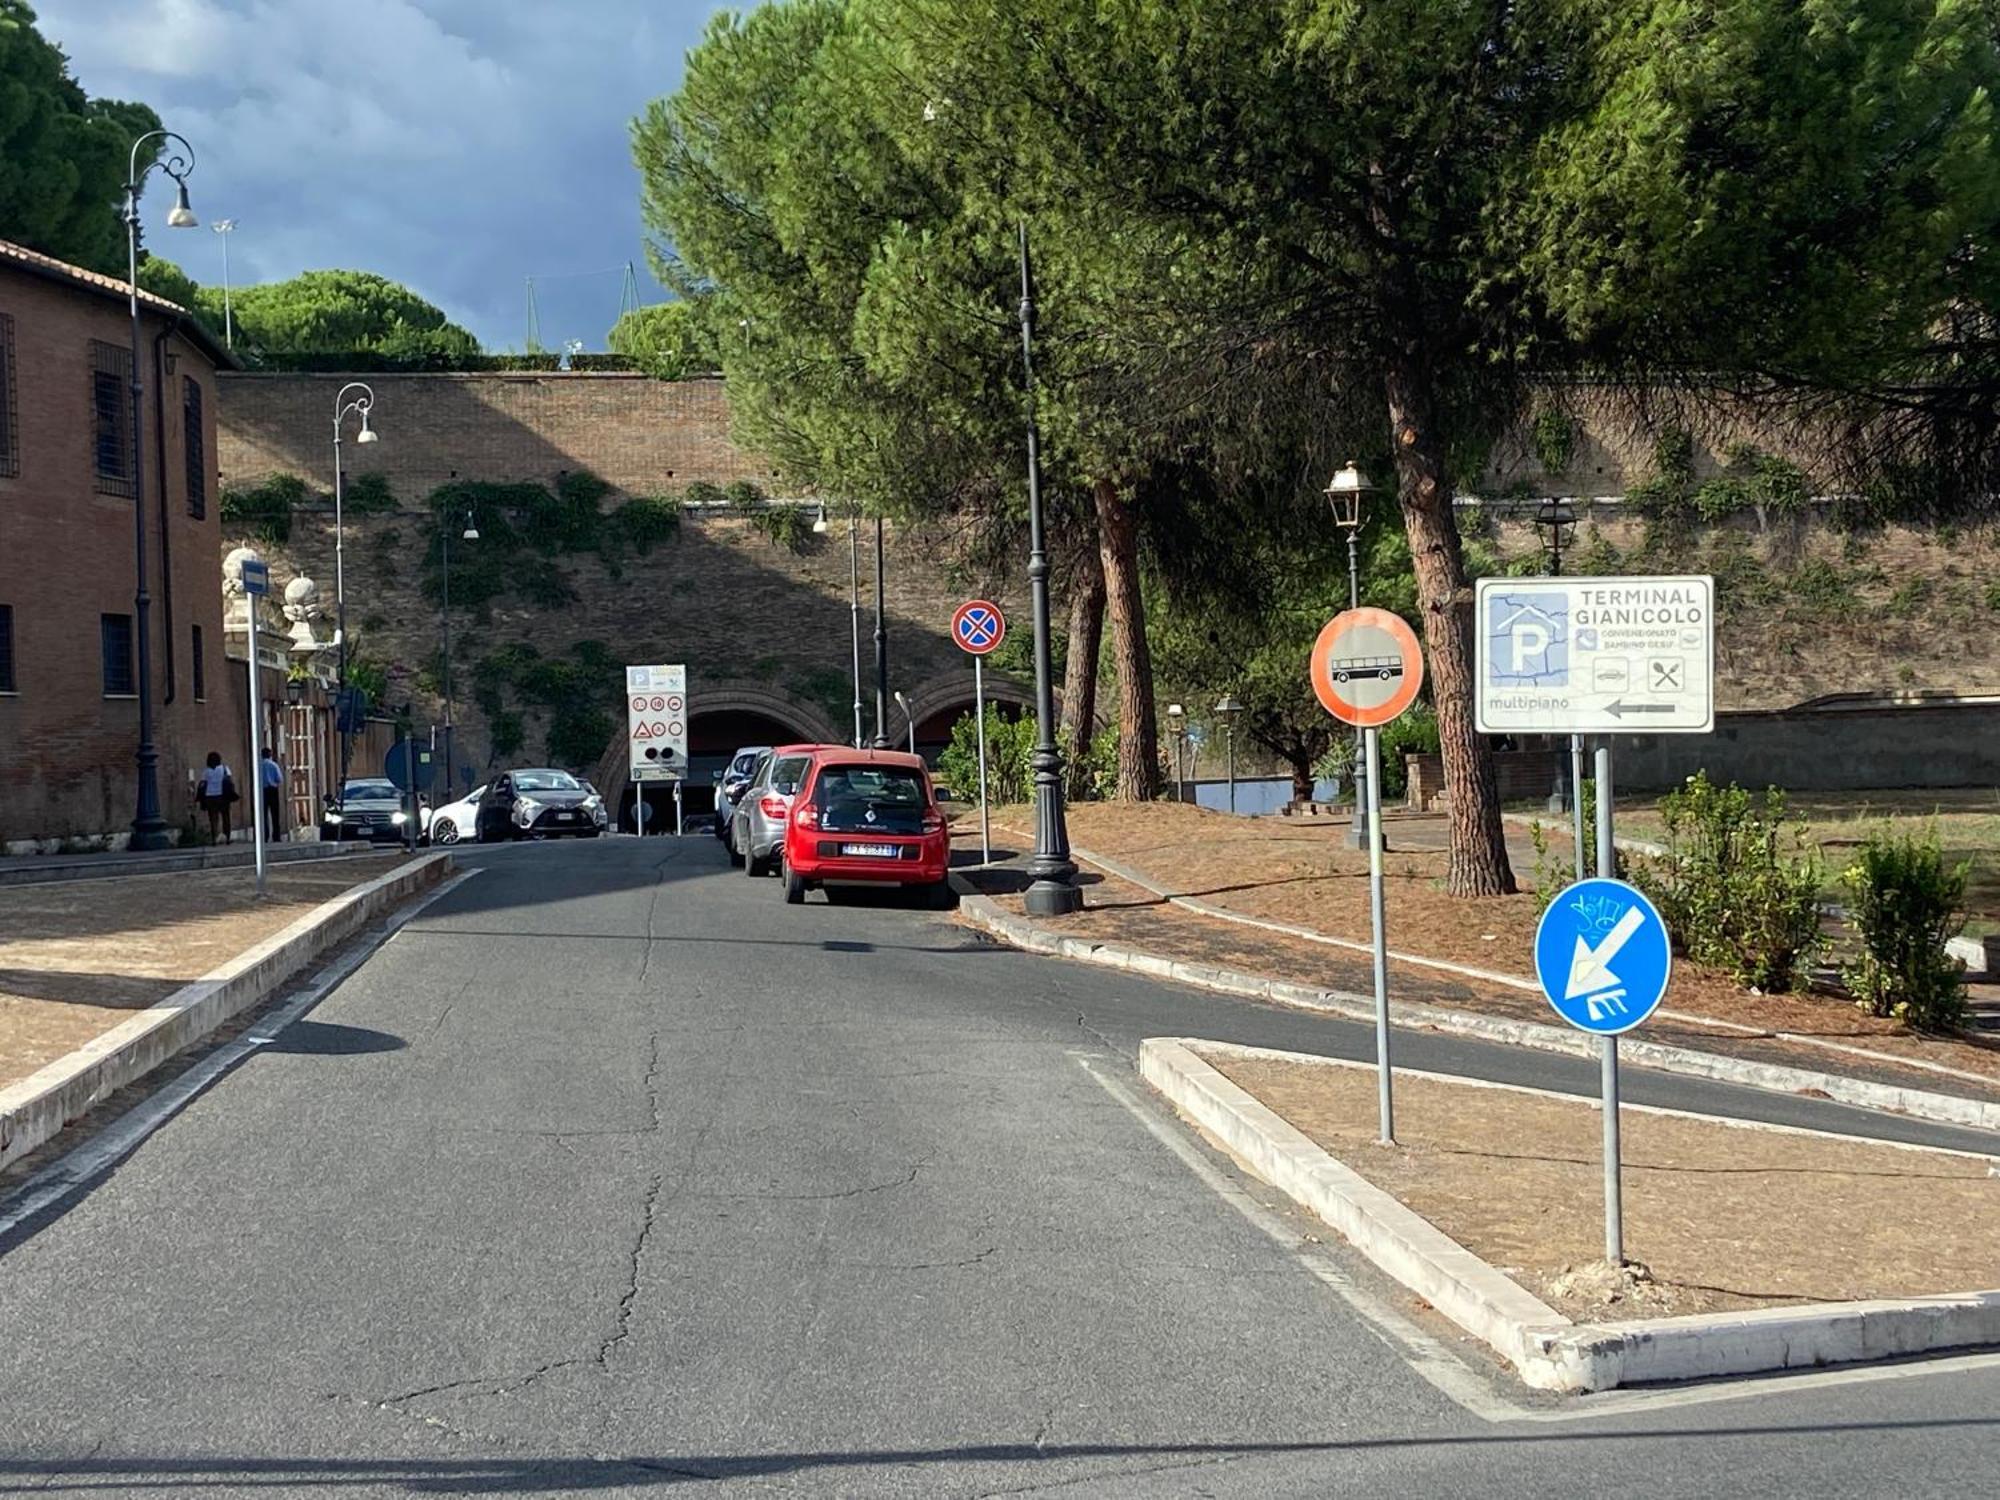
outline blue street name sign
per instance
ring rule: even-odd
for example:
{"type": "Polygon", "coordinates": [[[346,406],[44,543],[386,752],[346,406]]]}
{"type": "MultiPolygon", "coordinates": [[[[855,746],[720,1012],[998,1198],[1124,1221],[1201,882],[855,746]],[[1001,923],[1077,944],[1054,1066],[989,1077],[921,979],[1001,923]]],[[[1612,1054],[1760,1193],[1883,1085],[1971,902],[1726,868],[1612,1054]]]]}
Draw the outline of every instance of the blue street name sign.
{"type": "Polygon", "coordinates": [[[1571,884],[1558,895],[1542,916],[1535,942],[1536,974],[1554,1010],[1572,1026],[1599,1035],[1616,1035],[1638,1026],[1652,1014],[1666,992],[1671,970],[1671,948],[1666,928],[1657,910],[1638,889],[1620,880],[1593,878],[1571,884]]]}

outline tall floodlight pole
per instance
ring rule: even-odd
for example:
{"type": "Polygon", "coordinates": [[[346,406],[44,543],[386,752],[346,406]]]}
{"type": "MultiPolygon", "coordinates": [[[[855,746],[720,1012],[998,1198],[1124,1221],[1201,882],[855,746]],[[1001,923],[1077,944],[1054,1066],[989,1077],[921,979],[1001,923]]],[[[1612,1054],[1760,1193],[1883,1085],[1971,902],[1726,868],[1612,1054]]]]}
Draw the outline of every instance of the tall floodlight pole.
{"type": "Polygon", "coordinates": [[[878,514],[875,519],[875,619],[874,640],[876,685],[875,689],[876,729],[873,744],[876,749],[889,748],[891,742],[887,732],[888,675],[888,656],[885,605],[885,567],[884,518],[878,514]]]}
{"type": "Polygon", "coordinates": [[[153,716],[150,638],[150,599],[146,543],[144,450],[141,438],[143,389],[138,278],[139,200],[146,176],[158,166],[176,181],[178,198],[166,221],[171,228],[197,227],[199,222],[190,207],[185,180],[193,165],[193,150],[185,139],[172,131],[158,130],[142,134],[133,144],[129,158],[124,216],[128,237],[128,298],[130,318],[130,458],[132,463],[136,585],[134,604],[136,682],[139,714],[139,740],[136,750],[137,780],[135,812],[128,847],[140,851],[163,849],[171,845],[171,835],[160,808],[153,716]],[[148,142],[159,140],[165,153],[140,169],[139,157],[148,142]]]}
{"type": "Polygon", "coordinates": [[[233,320],[232,287],[229,254],[229,237],[237,226],[237,221],[231,217],[212,222],[211,229],[220,237],[222,246],[224,291],[225,295],[225,343],[227,348],[233,351],[233,320]]]}
{"type": "Polygon", "coordinates": [[[342,429],[349,412],[359,413],[360,423],[356,443],[371,444],[379,440],[369,422],[375,395],[364,382],[347,382],[336,395],[333,420],[333,457],[336,547],[336,638],[338,649],[340,767],[336,801],[344,812],[344,792],[350,762],[352,713],[348,692],[349,639],[345,623],[344,560],[342,429]]]}
{"type": "Polygon", "coordinates": [[[1055,712],[1052,682],[1048,574],[1040,483],[1038,430],[1035,415],[1032,352],[1034,310],[1026,223],[1022,220],[1018,232],[1021,297],[1019,311],[1023,356],[1030,532],[1029,576],[1033,622],[1037,739],[1032,755],[1036,811],[1036,847],[1026,869],[1032,881],[1023,898],[1030,915],[1056,916],[1081,909],[1082,894],[1075,884],[1076,866],[1071,860],[1064,816],[1062,756],[1055,739],[1055,712]]]}
{"type": "MultiPolygon", "coordinates": [[[[853,697],[852,701],[853,743],[857,749],[863,744],[860,660],[858,544],[858,509],[850,514],[850,609],[853,697]]],[[[821,503],[812,530],[823,536],[829,529],[827,506],[821,503]]]]}

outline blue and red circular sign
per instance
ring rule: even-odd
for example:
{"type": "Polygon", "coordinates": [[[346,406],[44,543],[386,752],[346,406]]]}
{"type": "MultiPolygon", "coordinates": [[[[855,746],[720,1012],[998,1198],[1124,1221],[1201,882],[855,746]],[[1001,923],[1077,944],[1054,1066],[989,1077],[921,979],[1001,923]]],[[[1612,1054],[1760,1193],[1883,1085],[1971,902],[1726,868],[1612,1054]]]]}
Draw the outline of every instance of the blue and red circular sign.
{"type": "Polygon", "coordinates": [[[990,601],[975,599],[960,606],[953,616],[951,628],[954,639],[961,649],[970,654],[981,656],[990,653],[1000,645],[1006,634],[1005,619],[999,608],[990,601]]]}

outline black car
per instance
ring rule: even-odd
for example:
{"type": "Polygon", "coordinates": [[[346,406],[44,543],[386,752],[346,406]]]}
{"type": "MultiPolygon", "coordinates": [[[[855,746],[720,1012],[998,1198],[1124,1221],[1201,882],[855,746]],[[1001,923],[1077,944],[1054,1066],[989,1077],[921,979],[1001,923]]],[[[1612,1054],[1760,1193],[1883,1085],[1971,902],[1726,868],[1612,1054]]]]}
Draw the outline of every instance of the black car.
{"type": "Polygon", "coordinates": [[[322,840],[399,843],[405,840],[409,815],[404,793],[386,778],[348,779],[341,798],[329,793],[321,816],[319,832],[322,840]]]}
{"type": "Polygon", "coordinates": [[[730,823],[736,804],[753,779],[763,756],[769,752],[770,746],[744,746],[735,751],[728,766],[714,774],[716,806],[714,831],[718,840],[728,845],[730,835],[730,823]]]}
{"type": "Polygon", "coordinates": [[[494,780],[479,805],[476,818],[476,840],[482,842],[570,835],[594,838],[604,831],[608,820],[602,798],[589,783],[557,768],[525,768],[510,770],[494,780]]]}

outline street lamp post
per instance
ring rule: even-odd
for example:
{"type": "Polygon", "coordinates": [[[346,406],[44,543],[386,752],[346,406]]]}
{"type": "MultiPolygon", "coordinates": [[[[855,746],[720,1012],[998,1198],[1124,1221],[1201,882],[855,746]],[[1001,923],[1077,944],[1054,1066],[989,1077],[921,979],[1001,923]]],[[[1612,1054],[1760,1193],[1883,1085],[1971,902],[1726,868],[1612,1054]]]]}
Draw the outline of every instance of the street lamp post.
{"type": "MultiPolygon", "coordinates": [[[[449,523],[441,531],[442,556],[442,667],[444,710],[444,749],[447,801],[455,800],[454,720],[451,669],[449,566],[449,523]]],[[[476,541],[480,538],[472,513],[468,510],[465,517],[461,540],[476,541]]]]}
{"type": "Polygon", "coordinates": [[[894,694],[895,700],[905,716],[906,722],[908,749],[912,754],[916,753],[917,744],[916,737],[916,723],[910,703],[901,691],[897,690],[894,694]]]}
{"type": "Polygon", "coordinates": [[[136,750],[137,780],[135,812],[128,847],[139,851],[163,849],[172,844],[168,826],[161,812],[158,785],[158,751],[154,740],[149,613],[150,603],[146,541],[144,450],[142,440],[143,386],[141,356],[141,328],[138,285],[139,201],[145,179],[156,166],[164,169],[177,185],[176,202],[166,221],[170,228],[197,227],[199,222],[189,204],[185,178],[193,167],[193,148],[177,133],[158,129],[141,135],[133,144],[129,158],[124,217],[128,238],[128,298],[130,318],[130,422],[135,534],[135,647],[139,716],[139,742],[136,750]],[[143,146],[157,139],[165,152],[141,169],[138,161],[143,146]]]}
{"type": "Polygon", "coordinates": [[[371,388],[364,382],[347,382],[336,395],[333,420],[333,461],[336,543],[336,642],[338,646],[338,678],[340,694],[340,769],[337,805],[344,809],[344,791],[350,762],[352,713],[348,692],[349,639],[345,624],[344,565],[342,430],[346,416],[351,412],[359,413],[360,424],[356,439],[357,444],[373,444],[379,437],[371,428],[370,415],[375,398],[371,388]]]}
{"type": "MultiPolygon", "coordinates": [[[[1535,527],[1544,532],[1550,576],[1561,577],[1563,549],[1574,533],[1576,518],[1574,510],[1564,499],[1552,497],[1543,501],[1535,518],[1535,527]]],[[[1582,792],[1584,781],[1585,748],[1583,735],[1570,735],[1570,778],[1576,874],[1580,880],[1587,874],[1587,842],[1582,792]]],[[[1559,771],[1548,805],[1548,811],[1559,813],[1564,810],[1562,779],[1559,771]]]]}
{"type": "Polygon", "coordinates": [[[1187,789],[1183,774],[1184,768],[1184,741],[1186,730],[1186,716],[1184,706],[1179,703],[1172,703],[1167,707],[1166,714],[1173,758],[1174,800],[1186,801],[1187,789]]]}
{"type": "Polygon", "coordinates": [[[231,217],[212,222],[211,228],[220,237],[222,246],[224,291],[225,295],[225,343],[227,348],[233,351],[233,312],[229,252],[229,236],[237,226],[237,221],[231,217]]]}
{"type": "Polygon", "coordinates": [[[875,690],[876,724],[874,748],[883,749],[890,747],[890,740],[887,732],[888,656],[885,605],[885,571],[884,518],[878,514],[875,519],[875,621],[874,638],[876,686],[875,690]]]}
{"type": "MultiPolygon", "coordinates": [[[[1374,487],[1351,461],[1334,475],[1325,492],[1336,524],[1346,531],[1350,588],[1350,609],[1358,608],[1358,533],[1363,521],[1364,498],[1374,487]]],[[[1367,767],[1363,746],[1363,729],[1354,729],[1354,744],[1351,767],[1355,806],[1348,841],[1350,848],[1368,848],[1371,833],[1366,786],[1367,767]]]]}
{"type": "Polygon", "coordinates": [[[1062,756],[1055,740],[1055,709],[1052,683],[1048,575],[1040,485],[1038,428],[1035,417],[1032,348],[1034,311],[1025,220],[1019,226],[1019,263],[1022,294],[1019,309],[1023,357],[1030,537],[1029,575],[1033,624],[1037,738],[1032,756],[1036,809],[1036,849],[1026,868],[1032,882],[1023,897],[1029,915],[1055,917],[1082,909],[1082,894],[1075,884],[1076,867],[1070,856],[1063,809],[1062,756]]]}
{"type": "Polygon", "coordinates": [[[1224,727],[1226,742],[1226,770],[1228,793],[1228,809],[1233,815],[1236,811],[1236,780],[1234,758],[1234,722],[1244,706],[1232,693],[1223,697],[1215,706],[1214,712],[1224,727]]]}
{"type": "MultiPolygon", "coordinates": [[[[858,509],[850,514],[850,608],[853,698],[852,702],[853,744],[859,749],[863,742],[860,660],[858,541],[858,509]]],[[[813,528],[816,534],[825,534],[829,529],[826,506],[821,503],[813,528]]]]}

